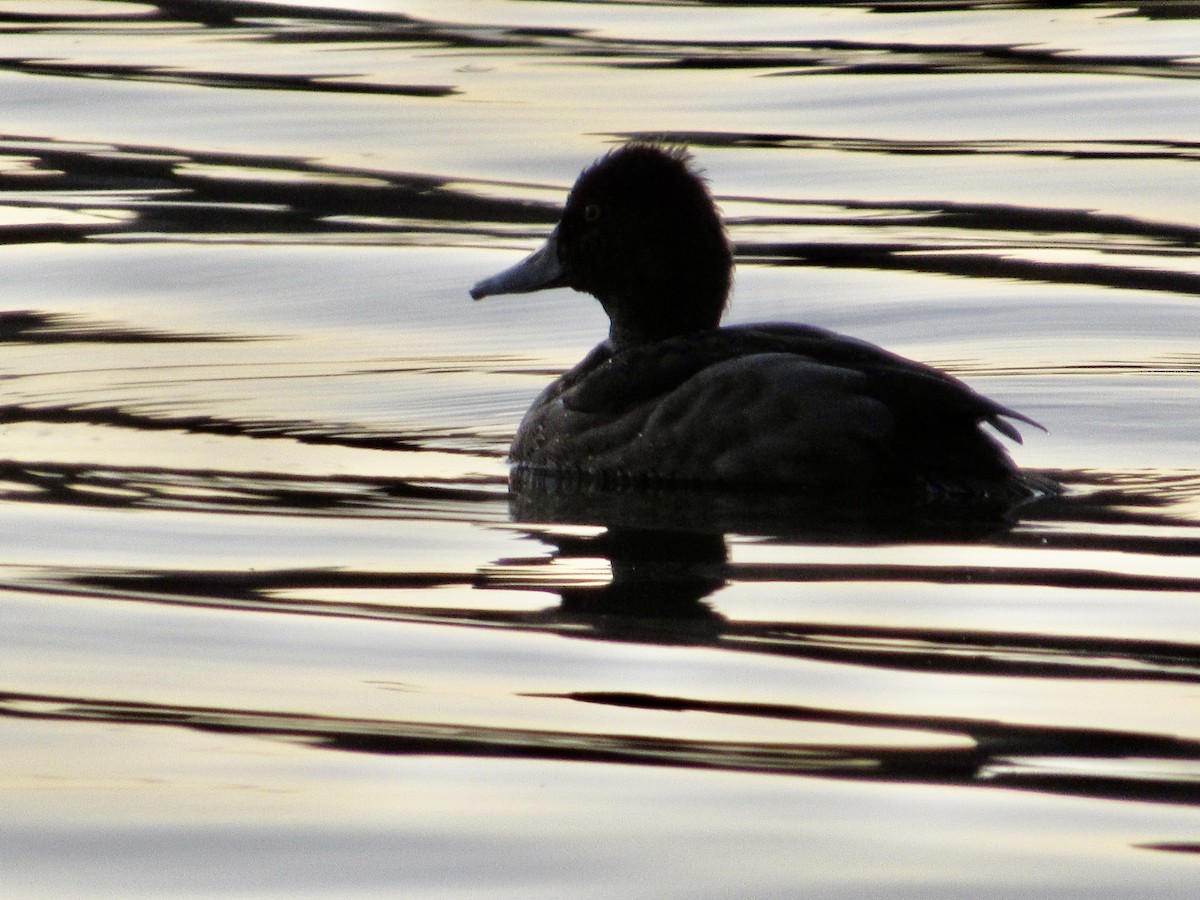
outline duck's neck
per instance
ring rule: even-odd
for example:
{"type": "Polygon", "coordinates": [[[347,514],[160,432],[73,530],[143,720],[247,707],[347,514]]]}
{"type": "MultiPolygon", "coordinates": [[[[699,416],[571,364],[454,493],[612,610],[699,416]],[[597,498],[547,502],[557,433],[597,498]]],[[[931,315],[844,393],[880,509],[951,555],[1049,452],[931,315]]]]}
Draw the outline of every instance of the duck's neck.
{"type": "Polygon", "coordinates": [[[662,341],[677,336],[717,327],[724,311],[725,291],[719,294],[695,288],[681,290],[676,286],[664,286],[645,295],[598,297],[610,320],[608,344],[615,352],[638,345],[662,341]]]}

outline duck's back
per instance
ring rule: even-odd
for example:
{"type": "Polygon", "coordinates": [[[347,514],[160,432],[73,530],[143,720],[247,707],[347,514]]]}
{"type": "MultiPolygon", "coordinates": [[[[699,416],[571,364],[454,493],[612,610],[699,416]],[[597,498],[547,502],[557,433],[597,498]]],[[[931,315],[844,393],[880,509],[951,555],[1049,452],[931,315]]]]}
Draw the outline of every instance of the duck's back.
{"type": "Polygon", "coordinates": [[[986,422],[1019,441],[1016,430],[1001,417],[1031,421],[980,395],[951,376],[857,340],[812,327],[789,325],[757,325],[714,329],[613,351],[603,344],[544,391],[525,416],[511,449],[511,460],[521,467],[620,481],[669,480],[735,486],[771,485],[831,493],[982,494],[1011,488],[1019,472],[997,440],[979,427],[986,422]]]}

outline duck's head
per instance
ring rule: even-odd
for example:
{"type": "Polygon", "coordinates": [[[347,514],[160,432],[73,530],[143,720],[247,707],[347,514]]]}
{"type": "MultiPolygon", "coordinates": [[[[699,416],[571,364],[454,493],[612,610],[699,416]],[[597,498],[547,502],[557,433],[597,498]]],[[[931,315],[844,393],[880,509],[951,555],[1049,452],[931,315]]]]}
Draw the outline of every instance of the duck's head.
{"type": "Polygon", "coordinates": [[[602,157],[580,175],[568,197],[560,221],[541,248],[516,265],[476,284],[470,292],[475,299],[494,294],[525,293],[564,285],[593,295],[601,302],[611,321],[610,342],[623,346],[714,327],[720,322],[731,283],[732,255],[721,221],[703,180],[692,166],[691,156],[685,149],[638,142],[625,145],[602,157]]]}

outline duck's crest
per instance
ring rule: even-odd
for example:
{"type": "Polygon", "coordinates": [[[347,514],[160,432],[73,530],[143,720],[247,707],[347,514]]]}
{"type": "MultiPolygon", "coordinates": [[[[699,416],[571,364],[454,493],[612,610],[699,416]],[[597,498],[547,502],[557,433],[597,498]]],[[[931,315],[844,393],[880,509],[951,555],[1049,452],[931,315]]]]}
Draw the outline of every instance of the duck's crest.
{"type": "Polygon", "coordinates": [[[683,172],[700,181],[708,188],[708,180],[706,174],[696,163],[695,158],[687,145],[653,137],[634,139],[613,148],[597,159],[584,171],[584,175],[617,160],[644,161],[652,165],[660,165],[664,159],[674,162],[683,172]]]}

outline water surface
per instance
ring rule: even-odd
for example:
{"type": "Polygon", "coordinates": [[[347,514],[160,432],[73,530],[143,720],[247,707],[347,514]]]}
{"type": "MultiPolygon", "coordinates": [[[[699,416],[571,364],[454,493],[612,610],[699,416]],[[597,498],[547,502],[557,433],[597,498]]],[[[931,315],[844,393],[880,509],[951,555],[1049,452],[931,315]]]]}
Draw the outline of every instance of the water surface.
{"type": "Polygon", "coordinates": [[[968,897],[1182,897],[1197,882],[1200,847],[1200,253],[1200,13],[1194,4],[654,4],[523,2],[94,2],[0,1],[0,272],[0,525],[1,892],[7,896],[968,897]],[[772,497],[513,493],[503,457],[521,414],[542,386],[598,342],[607,325],[597,303],[565,291],[471,303],[466,288],[538,244],[581,166],[623,139],[654,136],[690,144],[724,210],[740,264],[729,321],[796,320],[850,332],[945,369],[1043,423],[1013,455],[1068,489],[999,518],[871,519],[772,497]]]}

